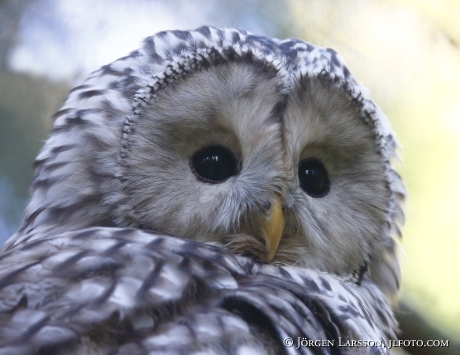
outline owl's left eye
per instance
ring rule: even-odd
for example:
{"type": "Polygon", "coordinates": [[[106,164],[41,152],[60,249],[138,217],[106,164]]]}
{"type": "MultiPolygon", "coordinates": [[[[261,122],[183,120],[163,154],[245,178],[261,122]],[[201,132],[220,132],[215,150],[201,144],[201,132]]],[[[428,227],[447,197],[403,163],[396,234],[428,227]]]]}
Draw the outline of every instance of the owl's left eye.
{"type": "Polygon", "coordinates": [[[223,182],[232,176],[237,174],[238,168],[238,163],[232,152],[228,149],[222,146],[217,145],[205,148],[195,153],[190,163],[191,169],[197,177],[199,179],[205,182],[212,183],[219,183],[223,182]]]}
{"type": "Polygon", "coordinates": [[[310,196],[315,198],[322,197],[328,194],[330,190],[331,183],[328,177],[327,171],[323,163],[315,159],[310,158],[304,160],[300,162],[299,166],[298,171],[299,180],[301,188],[310,196]]]}

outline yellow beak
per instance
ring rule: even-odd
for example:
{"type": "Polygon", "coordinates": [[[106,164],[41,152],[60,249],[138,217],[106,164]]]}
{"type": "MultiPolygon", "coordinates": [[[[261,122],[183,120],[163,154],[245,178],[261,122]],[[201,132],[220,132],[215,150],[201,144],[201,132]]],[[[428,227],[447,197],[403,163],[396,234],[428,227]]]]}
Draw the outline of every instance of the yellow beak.
{"type": "Polygon", "coordinates": [[[275,254],[277,249],[283,232],[284,226],[284,220],[281,205],[280,199],[277,197],[272,203],[270,208],[268,212],[268,215],[262,226],[262,230],[264,238],[266,243],[267,255],[267,260],[270,261],[272,260],[275,254]]]}

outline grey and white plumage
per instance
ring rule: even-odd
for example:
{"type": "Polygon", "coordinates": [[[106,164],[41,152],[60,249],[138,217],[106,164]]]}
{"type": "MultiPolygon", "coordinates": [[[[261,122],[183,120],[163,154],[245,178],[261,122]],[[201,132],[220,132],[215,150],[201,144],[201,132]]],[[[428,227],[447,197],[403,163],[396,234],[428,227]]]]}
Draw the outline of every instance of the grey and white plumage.
{"type": "MultiPolygon", "coordinates": [[[[282,346],[283,336],[329,339],[345,338],[378,340],[393,337],[396,327],[390,304],[398,288],[400,276],[396,244],[393,237],[402,221],[401,205],[405,194],[400,179],[389,161],[394,157],[396,144],[386,118],[356,83],[336,52],[297,40],[282,41],[253,35],[246,32],[203,27],[194,31],[167,31],[146,39],[142,48],[92,74],[84,84],[72,90],[62,109],[56,113],[53,132],[35,161],[36,174],[32,186],[32,196],[19,231],[5,244],[0,261],[0,345],[5,351],[32,353],[43,347],[50,353],[88,352],[101,353],[197,353],[201,351],[220,353],[295,353],[295,349],[282,346]],[[189,166],[193,155],[205,146],[224,146],[237,158],[239,171],[218,184],[201,181],[189,166]],[[298,165],[310,157],[323,162],[332,185],[328,194],[318,198],[307,195],[299,185],[298,165]],[[261,227],[277,200],[282,206],[283,232],[272,262],[268,263],[261,227]]],[[[306,353],[352,352],[358,349],[300,349],[306,353]]],[[[385,348],[363,348],[359,351],[387,353],[385,348]]]]}
{"type": "MultiPolygon", "coordinates": [[[[75,348],[96,349],[93,341],[111,354],[138,354],[148,353],[175,354],[208,352],[219,354],[256,354],[257,350],[268,349],[268,353],[299,353],[293,348],[285,348],[282,344],[283,337],[308,337],[313,340],[320,339],[338,340],[338,336],[379,341],[384,337],[375,320],[389,328],[394,321],[384,297],[371,282],[365,281],[360,285],[344,281],[331,274],[296,268],[257,264],[247,258],[236,256],[219,248],[169,236],[152,234],[132,229],[92,228],[63,234],[49,239],[39,240],[3,254],[0,275],[0,313],[0,354],[34,353],[38,347],[47,347],[50,354],[71,354],[75,348]]],[[[300,353],[316,353],[320,350],[301,348],[300,353]]],[[[332,354],[337,350],[325,348],[319,353],[332,354]]],[[[384,348],[376,348],[373,353],[386,353],[384,348]]]]}

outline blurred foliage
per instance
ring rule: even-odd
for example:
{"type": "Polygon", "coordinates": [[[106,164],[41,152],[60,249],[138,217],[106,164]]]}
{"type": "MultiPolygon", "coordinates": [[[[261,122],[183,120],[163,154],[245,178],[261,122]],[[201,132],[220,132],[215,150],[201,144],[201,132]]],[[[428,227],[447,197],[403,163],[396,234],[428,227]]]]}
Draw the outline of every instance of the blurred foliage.
{"type": "Polygon", "coordinates": [[[459,48],[460,44],[460,23],[459,19],[460,11],[460,2],[457,0],[444,0],[440,1],[428,0],[403,0],[409,4],[426,19],[432,23],[436,29],[447,36],[451,44],[459,48]]]}
{"type": "Polygon", "coordinates": [[[52,124],[51,116],[60,107],[69,87],[62,83],[52,83],[43,78],[34,78],[27,75],[12,73],[0,70],[0,190],[2,194],[0,198],[0,227],[0,243],[3,243],[12,231],[10,226],[17,226],[28,197],[28,189],[32,176],[32,170],[31,165],[48,134],[52,124]]]}
{"type": "MultiPolygon", "coordinates": [[[[298,37],[313,43],[334,48],[340,53],[359,82],[364,84],[389,118],[402,146],[401,155],[403,163],[398,166],[408,189],[407,222],[403,232],[403,292],[406,303],[423,313],[435,325],[447,330],[452,338],[460,338],[460,224],[457,220],[460,209],[460,129],[460,0],[264,0],[241,1],[237,0],[173,0],[169,1],[119,0],[109,3],[104,0],[76,2],[70,8],[68,2],[56,0],[0,0],[0,68],[5,69],[11,50],[31,45],[28,61],[38,65],[49,63],[44,75],[56,78],[56,63],[75,65],[73,76],[85,74],[86,67],[77,63],[99,63],[86,58],[101,56],[117,45],[130,41],[130,46],[121,55],[136,47],[141,39],[134,36],[174,28],[195,27],[206,24],[222,27],[237,27],[279,38],[298,37]],[[40,26],[47,31],[36,33],[38,27],[29,28],[29,43],[22,30],[28,26],[40,26]],[[57,42],[49,44],[54,35],[57,42]],[[102,46],[107,42],[110,48],[102,46]]],[[[2,218],[8,220],[9,225],[16,225],[26,200],[31,174],[30,166],[51,126],[51,115],[59,106],[66,94],[67,84],[2,70],[0,74],[0,234],[2,218]]],[[[416,318],[404,317],[414,312],[404,306],[399,315],[406,330],[425,323],[424,317],[416,318]]],[[[445,333],[437,333],[428,326],[430,335],[442,337],[445,333]]]]}

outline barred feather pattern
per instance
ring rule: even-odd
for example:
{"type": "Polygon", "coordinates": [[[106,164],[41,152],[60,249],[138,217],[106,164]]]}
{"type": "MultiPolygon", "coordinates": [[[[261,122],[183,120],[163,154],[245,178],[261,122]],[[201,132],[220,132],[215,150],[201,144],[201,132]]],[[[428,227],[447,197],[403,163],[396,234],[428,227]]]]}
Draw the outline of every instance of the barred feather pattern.
{"type": "Polygon", "coordinates": [[[28,243],[2,255],[0,261],[0,354],[184,354],[346,354],[351,353],[388,354],[386,347],[355,348],[338,346],[351,339],[370,340],[385,345],[385,337],[381,330],[392,333],[394,321],[391,310],[379,290],[369,282],[360,286],[337,278],[329,274],[296,268],[254,263],[251,259],[233,255],[220,248],[170,236],[129,229],[105,228],[90,228],[28,243]],[[333,347],[285,347],[282,341],[287,337],[315,340],[332,340],[333,347]]]}

